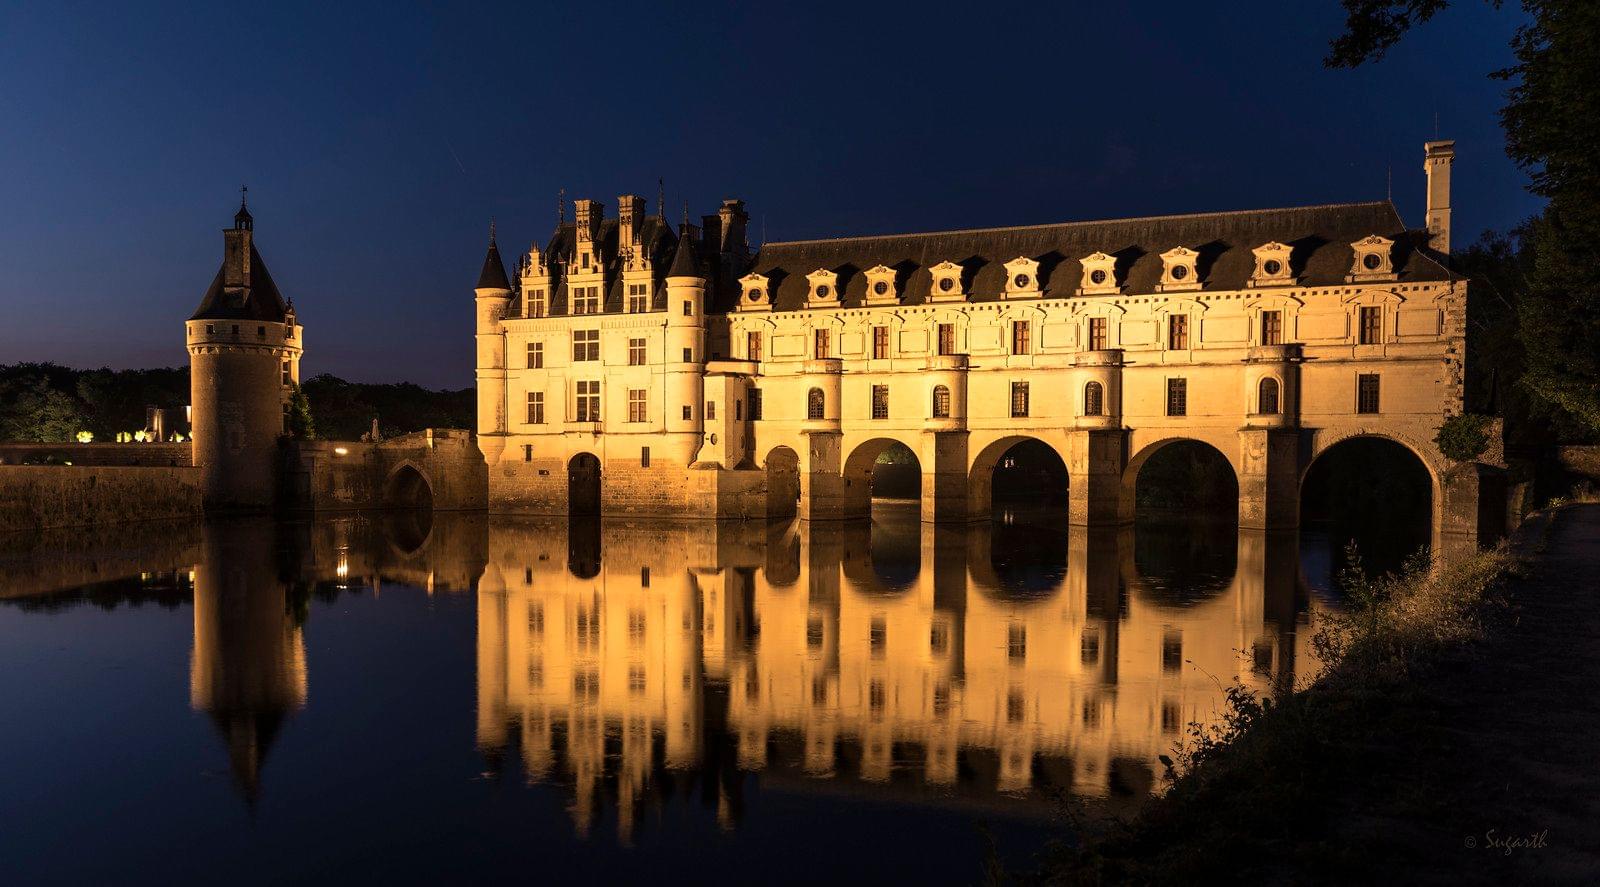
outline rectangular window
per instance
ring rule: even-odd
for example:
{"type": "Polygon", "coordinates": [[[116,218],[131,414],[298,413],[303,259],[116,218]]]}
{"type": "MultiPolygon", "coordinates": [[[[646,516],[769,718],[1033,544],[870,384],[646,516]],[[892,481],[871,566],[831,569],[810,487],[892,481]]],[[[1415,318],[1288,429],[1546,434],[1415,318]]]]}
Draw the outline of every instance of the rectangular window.
{"type": "Polygon", "coordinates": [[[573,294],[573,308],[571,314],[576,315],[590,315],[599,313],[600,307],[599,288],[595,286],[574,287],[573,294]]]}
{"type": "Polygon", "coordinates": [[[956,353],[955,334],[955,325],[951,323],[940,323],[938,327],[938,355],[951,355],[956,353]]]}
{"type": "Polygon", "coordinates": [[[750,404],[749,415],[750,421],[760,421],[763,417],[762,405],[763,407],[762,392],[760,389],[752,389],[749,393],[749,400],[750,404]]]}
{"type": "Polygon", "coordinates": [[[823,329],[818,329],[814,331],[814,358],[819,359],[829,358],[831,354],[829,330],[823,329]]]}
{"type": "Polygon", "coordinates": [[[545,420],[544,405],[544,392],[528,392],[527,397],[527,424],[544,424],[545,420]]]}
{"type": "Polygon", "coordinates": [[[628,313],[645,313],[649,311],[650,305],[650,297],[647,284],[628,284],[628,313]]]}
{"type": "Polygon", "coordinates": [[[628,405],[629,409],[628,418],[629,423],[641,423],[647,421],[647,389],[628,389],[628,405]]]}
{"type": "Polygon", "coordinates": [[[542,342],[533,342],[527,344],[526,351],[526,367],[530,369],[539,369],[544,367],[544,350],[542,342]]]}
{"type": "Polygon", "coordinates": [[[683,307],[683,316],[693,316],[693,305],[692,301],[687,301],[687,300],[682,303],[683,307]]]}
{"type": "Polygon", "coordinates": [[[716,417],[716,403],[713,401],[707,401],[705,405],[705,411],[704,416],[706,421],[714,421],[716,417]]]}
{"type": "Polygon", "coordinates": [[[753,361],[760,361],[763,359],[762,354],[762,336],[760,332],[752,331],[747,333],[747,359],[753,361]]]}
{"type": "Polygon", "coordinates": [[[873,326],[873,359],[881,360],[889,358],[889,328],[885,326],[873,326]]]}
{"type": "Polygon", "coordinates": [[[739,399],[734,400],[735,408],[735,413],[734,417],[736,421],[743,419],[743,401],[739,399]]]}
{"type": "Polygon", "coordinates": [[[596,380],[591,381],[577,381],[576,386],[576,402],[575,417],[578,422],[600,422],[600,383],[596,380]]]}
{"type": "Polygon", "coordinates": [[[692,363],[694,359],[693,356],[693,351],[692,347],[686,347],[682,349],[682,361],[685,363],[692,363]]]}
{"type": "Polygon", "coordinates": [[[933,394],[932,417],[936,419],[949,418],[951,405],[949,388],[943,385],[939,385],[934,388],[933,394]]]}
{"type": "Polygon", "coordinates": [[[1011,400],[1010,415],[1014,418],[1029,417],[1029,387],[1027,382],[1011,382],[1011,400]]]}
{"type": "Polygon", "coordinates": [[[1261,345],[1282,345],[1282,312],[1277,310],[1262,311],[1261,324],[1261,345]]]}
{"type": "Polygon", "coordinates": [[[1107,319],[1103,317],[1095,317],[1088,320],[1088,350],[1098,351],[1107,349],[1107,319]]]}
{"type": "Polygon", "coordinates": [[[692,408],[689,404],[682,407],[682,419],[687,421],[692,419],[692,408]]]}
{"type": "Polygon", "coordinates": [[[1186,416],[1186,378],[1167,379],[1167,395],[1166,416],[1186,416]]]}
{"type": "MultiPolygon", "coordinates": [[[[531,462],[533,449],[532,445],[523,445],[523,456],[524,462],[531,462]]],[[[531,578],[529,580],[531,583],[531,578]]]]}
{"type": "Polygon", "coordinates": [[[1381,325],[1382,311],[1381,307],[1361,307],[1359,313],[1359,344],[1366,345],[1377,344],[1381,342],[1381,325]]]}
{"type": "Polygon", "coordinates": [[[646,364],[646,357],[647,353],[646,342],[645,338],[629,338],[629,357],[628,362],[630,366],[642,366],[646,364]]]}
{"type": "MultiPolygon", "coordinates": [[[[641,467],[646,468],[650,467],[650,448],[646,446],[641,448],[641,454],[640,461],[641,467]]],[[[648,567],[642,569],[641,580],[644,587],[649,587],[649,578],[648,567]]]]}
{"type": "Polygon", "coordinates": [[[573,332],[573,358],[574,362],[583,361],[593,361],[599,359],[599,330],[578,330],[573,332]]]}
{"type": "Polygon", "coordinates": [[[1174,350],[1185,350],[1189,348],[1189,328],[1187,315],[1180,315],[1176,314],[1169,317],[1168,348],[1174,350]]]}
{"type": "Polygon", "coordinates": [[[1379,374],[1358,374],[1358,393],[1357,412],[1364,414],[1379,414],[1380,399],[1379,374]]]}
{"type": "Polygon", "coordinates": [[[1030,354],[1031,340],[1030,322],[1026,321],[1012,321],[1012,354],[1030,354]]]}
{"type": "Polygon", "coordinates": [[[281,384],[288,386],[293,383],[291,364],[289,361],[283,361],[281,365],[281,384]]]}
{"type": "Polygon", "coordinates": [[[872,385],[872,392],[871,415],[873,419],[887,419],[889,414],[888,397],[888,385],[872,385]]]}
{"type": "Polygon", "coordinates": [[[546,291],[542,288],[534,288],[529,291],[526,313],[528,317],[541,318],[546,316],[547,310],[546,291]]]}

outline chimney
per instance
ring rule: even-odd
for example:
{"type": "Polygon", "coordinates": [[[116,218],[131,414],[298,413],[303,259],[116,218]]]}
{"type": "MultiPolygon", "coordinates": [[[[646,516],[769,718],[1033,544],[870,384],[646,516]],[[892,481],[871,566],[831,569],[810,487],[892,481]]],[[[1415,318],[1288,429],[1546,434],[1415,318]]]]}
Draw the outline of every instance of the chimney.
{"type": "Polygon", "coordinates": [[[702,215],[702,222],[701,255],[706,256],[713,255],[721,251],[722,234],[721,229],[722,218],[718,215],[702,215]]]}
{"type": "Polygon", "coordinates": [[[1439,253],[1450,254],[1451,202],[1451,169],[1454,157],[1454,140],[1425,142],[1425,170],[1427,177],[1426,223],[1429,234],[1429,245],[1439,253]]]}
{"type": "Polygon", "coordinates": [[[577,238],[578,243],[587,243],[596,239],[603,216],[603,205],[597,201],[586,199],[579,199],[574,201],[577,238]]]}
{"type": "Polygon", "coordinates": [[[741,255],[747,252],[747,237],[746,232],[748,217],[742,200],[725,198],[719,211],[722,239],[721,252],[741,255]]]}
{"type": "Polygon", "coordinates": [[[625,248],[630,245],[638,244],[641,224],[644,217],[644,198],[634,195],[623,195],[618,197],[619,215],[619,246],[625,248]]]}

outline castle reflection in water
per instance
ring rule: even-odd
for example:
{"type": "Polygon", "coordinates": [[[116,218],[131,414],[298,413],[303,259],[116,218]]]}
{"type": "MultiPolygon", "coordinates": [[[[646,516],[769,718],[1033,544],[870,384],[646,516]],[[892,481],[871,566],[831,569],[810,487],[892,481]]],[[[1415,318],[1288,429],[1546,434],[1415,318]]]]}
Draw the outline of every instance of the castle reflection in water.
{"type": "MultiPolygon", "coordinates": [[[[992,808],[1047,804],[1058,793],[1131,802],[1157,788],[1162,764],[1193,722],[1215,721],[1233,679],[1257,691],[1314,673],[1308,627],[1319,600],[1306,592],[1295,537],[1201,526],[1093,531],[1021,515],[965,529],[919,523],[914,506],[877,508],[872,524],[551,523],[428,514],[330,520],[307,524],[212,523],[153,539],[134,559],[172,565],[177,587],[192,582],[195,635],[190,677],[192,706],[210,714],[225,739],[241,791],[254,798],[273,737],[307,700],[308,663],[301,632],[312,598],[379,591],[384,582],[476,598],[476,738],[492,769],[518,768],[528,781],[559,784],[580,835],[611,814],[624,842],[653,798],[677,791],[697,793],[726,828],[738,823],[751,777],[779,790],[890,795],[992,808]]],[[[89,551],[84,557],[12,564],[7,598],[104,581],[84,571],[129,566],[89,551]]]]}

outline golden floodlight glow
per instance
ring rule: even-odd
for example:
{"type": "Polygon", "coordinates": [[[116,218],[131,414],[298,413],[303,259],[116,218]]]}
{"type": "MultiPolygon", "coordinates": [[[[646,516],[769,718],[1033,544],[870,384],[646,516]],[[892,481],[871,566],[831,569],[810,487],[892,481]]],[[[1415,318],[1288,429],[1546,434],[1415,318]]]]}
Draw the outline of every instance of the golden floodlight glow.
{"type": "Polygon", "coordinates": [[[340,446],[339,447],[335,447],[333,451],[335,455],[344,456],[342,455],[347,455],[349,451],[346,447],[340,446]]]}

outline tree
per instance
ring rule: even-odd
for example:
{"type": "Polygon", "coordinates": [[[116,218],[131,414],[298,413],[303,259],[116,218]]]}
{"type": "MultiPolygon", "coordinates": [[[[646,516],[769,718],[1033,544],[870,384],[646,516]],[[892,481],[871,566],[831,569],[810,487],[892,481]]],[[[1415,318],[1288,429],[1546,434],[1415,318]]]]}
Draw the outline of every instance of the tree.
{"type": "MultiPolygon", "coordinates": [[[[1544,212],[1527,226],[1525,238],[1533,257],[1516,303],[1517,335],[1523,350],[1522,387],[1545,408],[1569,419],[1590,436],[1600,435],[1600,253],[1600,151],[1600,114],[1595,113],[1600,79],[1600,4],[1592,0],[1522,0],[1521,5],[1532,21],[1518,29],[1511,43],[1517,64],[1491,75],[1512,83],[1500,119],[1507,136],[1507,153],[1530,177],[1530,191],[1549,200],[1544,212]]],[[[1349,69],[1380,58],[1413,27],[1426,22],[1448,7],[1451,0],[1342,0],[1347,17],[1346,32],[1332,42],[1326,64],[1349,69]]],[[[1501,0],[1487,0],[1498,9],[1501,0]]]]}
{"type": "Polygon", "coordinates": [[[316,440],[315,423],[309,402],[299,383],[291,383],[291,392],[286,424],[289,435],[296,440],[316,440]]]}
{"type": "Polygon", "coordinates": [[[48,376],[40,371],[0,380],[0,439],[21,442],[69,442],[75,440],[78,432],[86,428],[87,418],[74,397],[53,387],[48,376]]]}

